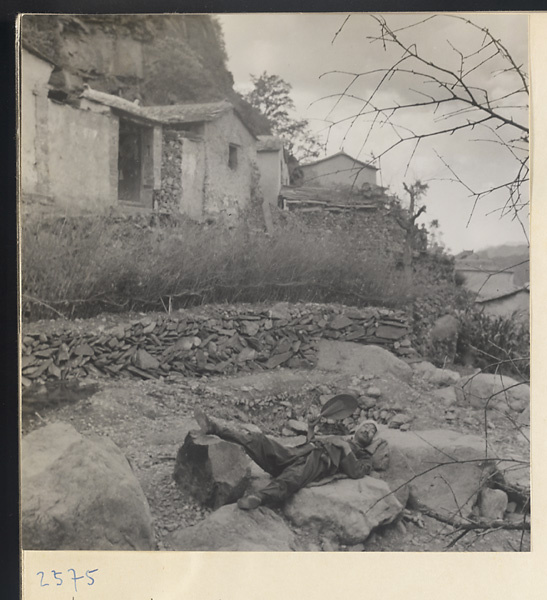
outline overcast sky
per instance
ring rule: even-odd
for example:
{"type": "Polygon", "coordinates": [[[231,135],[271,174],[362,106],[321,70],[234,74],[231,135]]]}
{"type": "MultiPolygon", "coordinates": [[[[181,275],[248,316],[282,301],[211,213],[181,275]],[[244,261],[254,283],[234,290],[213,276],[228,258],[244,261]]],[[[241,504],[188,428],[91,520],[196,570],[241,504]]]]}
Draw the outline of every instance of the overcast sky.
{"type": "MultiPolygon", "coordinates": [[[[260,75],[263,71],[280,76],[292,85],[294,101],[299,115],[308,119],[312,128],[327,144],[327,155],[342,149],[354,157],[367,161],[383,152],[393,141],[392,132],[383,127],[367,138],[371,119],[364,117],[329,128],[328,124],[357,114],[364,105],[359,100],[346,98],[335,106],[336,98],[352,80],[351,76],[333,71],[357,73],[389,66],[398,54],[369,39],[379,31],[371,17],[363,14],[353,15],[339,31],[346,18],[343,14],[244,14],[220,16],[229,58],[228,66],[234,76],[236,89],[243,92],[249,89],[252,75],[260,75]]],[[[480,249],[491,245],[526,243],[528,209],[521,211],[521,223],[509,216],[500,217],[498,210],[506,197],[497,196],[481,200],[470,219],[474,201],[463,186],[445,181],[452,176],[438,155],[475,191],[503,182],[515,171],[517,163],[507,150],[497,144],[474,141],[486,137],[486,132],[476,131],[437,138],[420,145],[412,156],[413,145],[404,145],[381,157],[381,183],[403,198],[402,182],[411,183],[417,179],[428,182],[430,188],[426,198],[427,212],[419,220],[428,224],[434,219],[439,220],[443,243],[455,253],[465,249],[480,249]]],[[[459,53],[473,53],[483,36],[458,20],[446,18],[425,22],[416,29],[405,29],[401,34],[416,44],[421,55],[431,57],[452,69],[459,64],[459,53]]],[[[526,15],[470,15],[473,21],[488,28],[506,47],[517,64],[528,68],[528,25],[526,15]]],[[[504,65],[494,60],[473,72],[474,84],[488,89],[491,98],[512,92],[518,84],[510,74],[500,72],[504,65]]],[[[378,103],[423,100],[415,81],[403,76],[393,79],[385,93],[376,97],[378,103]]],[[[401,118],[401,124],[414,130],[431,131],[432,115],[424,110],[401,118]]],[[[375,84],[374,76],[358,78],[349,91],[358,98],[365,98],[375,84]]],[[[424,19],[424,15],[384,15],[391,28],[400,28],[424,19]]],[[[528,120],[527,111],[507,108],[505,113],[526,125],[528,120]]]]}

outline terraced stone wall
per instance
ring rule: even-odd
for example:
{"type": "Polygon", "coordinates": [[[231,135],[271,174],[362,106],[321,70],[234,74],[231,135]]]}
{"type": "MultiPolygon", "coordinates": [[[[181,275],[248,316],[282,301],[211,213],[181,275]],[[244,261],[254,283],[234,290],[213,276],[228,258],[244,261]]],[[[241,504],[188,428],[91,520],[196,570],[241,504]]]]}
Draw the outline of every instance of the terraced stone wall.
{"type": "Polygon", "coordinates": [[[99,320],[72,322],[37,322],[27,326],[22,339],[22,383],[25,388],[34,382],[85,377],[89,375],[105,375],[115,377],[159,378],[174,372],[191,377],[195,376],[267,370],[280,366],[295,368],[313,368],[316,360],[316,342],[323,338],[384,346],[402,357],[414,354],[409,339],[409,327],[404,313],[387,309],[370,308],[358,309],[333,305],[280,303],[266,308],[254,306],[212,306],[166,314],[152,314],[106,327],[99,320]]]}

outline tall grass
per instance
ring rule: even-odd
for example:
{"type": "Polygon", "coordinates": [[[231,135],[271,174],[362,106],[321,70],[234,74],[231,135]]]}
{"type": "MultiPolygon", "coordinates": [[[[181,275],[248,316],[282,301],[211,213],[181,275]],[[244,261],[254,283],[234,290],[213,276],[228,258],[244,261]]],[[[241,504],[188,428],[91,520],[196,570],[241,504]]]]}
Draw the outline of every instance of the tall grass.
{"type": "Polygon", "coordinates": [[[516,375],[528,380],[530,373],[530,333],[529,324],[518,319],[514,316],[508,317],[488,315],[476,309],[472,309],[460,313],[460,329],[457,346],[457,359],[461,362],[465,362],[472,358],[472,363],[487,372],[500,372],[512,375],[516,375]]]}
{"type": "Polygon", "coordinates": [[[356,252],[357,242],[344,233],[286,228],[270,236],[243,226],[232,230],[182,221],[174,224],[151,225],[148,218],[123,219],[104,216],[73,219],[34,218],[25,222],[22,231],[22,285],[24,318],[30,320],[62,314],[66,316],[91,316],[105,310],[115,311],[157,309],[215,302],[310,301],[398,307],[408,300],[409,292],[402,284],[398,273],[384,260],[356,252]]]}

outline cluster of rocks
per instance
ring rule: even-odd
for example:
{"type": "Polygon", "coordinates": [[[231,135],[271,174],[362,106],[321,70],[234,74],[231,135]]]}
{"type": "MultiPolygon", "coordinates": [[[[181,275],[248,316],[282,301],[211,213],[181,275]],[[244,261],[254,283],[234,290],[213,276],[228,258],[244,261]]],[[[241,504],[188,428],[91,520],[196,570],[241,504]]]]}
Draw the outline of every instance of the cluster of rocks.
{"type": "MultiPolygon", "coordinates": [[[[248,489],[259,487],[269,478],[247,456],[240,447],[195,431],[189,434],[177,457],[174,476],[182,490],[216,509],[198,524],[173,531],[169,545],[174,550],[195,550],[282,551],[339,549],[363,544],[376,528],[399,521],[405,506],[413,507],[413,502],[426,502],[428,506],[448,516],[457,511],[468,513],[477,505],[481,516],[494,517],[507,510],[507,501],[499,492],[481,492],[490,473],[478,459],[484,458],[484,439],[443,431],[402,432],[384,428],[381,433],[391,446],[391,462],[388,470],[359,480],[343,479],[302,489],[277,512],[265,507],[249,512],[238,510],[232,502],[248,489]],[[304,539],[317,540],[306,548],[295,534],[295,529],[306,532],[304,539]]],[[[80,435],[70,424],[53,423],[26,435],[22,443],[22,528],[24,549],[65,550],[152,550],[155,546],[153,527],[148,503],[130,465],[117,446],[106,438],[80,435]]],[[[284,443],[297,443],[300,438],[284,439],[284,443]]]]}
{"type": "Polygon", "coordinates": [[[485,411],[495,410],[510,414],[517,413],[516,424],[530,427],[530,387],[527,383],[518,381],[508,376],[497,373],[482,373],[478,371],[470,375],[462,376],[457,372],[447,369],[441,369],[426,361],[413,364],[413,370],[427,382],[437,387],[432,396],[437,397],[446,410],[446,420],[451,421],[454,410],[457,405],[485,411]]]}
{"type": "MultiPolygon", "coordinates": [[[[456,517],[490,521],[525,522],[529,513],[529,467],[523,460],[510,461],[482,436],[438,429],[405,431],[408,420],[398,426],[397,414],[409,418],[409,405],[400,411],[390,397],[390,386],[398,385],[400,391],[410,393],[418,378],[431,386],[440,403],[448,409],[455,405],[482,412],[494,407],[512,412],[516,420],[524,419],[528,409],[529,387],[500,375],[478,374],[462,377],[456,372],[419,361],[410,365],[383,348],[333,340],[319,340],[317,364],[327,379],[317,387],[322,402],[330,398],[337,382],[327,384],[333,374],[349,376],[349,390],[358,397],[359,409],[345,424],[349,430],[363,415],[380,421],[379,432],[390,446],[390,463],[387,469],[360,480],[341,479],[301,489],[277,512],[264,507],[248,512],[240,510],[232,503],[248,491],[262,487],[270,478],[238,446],[201,432],[194,421],[189,418],[173,449],[178,448],[173,474],[178,489],[212,512],[197,524],[172,527],[165,547],[175,550],[212,550],[273,551],[363,549],[374,530],[392,523],[401,525],[406,508],[419,510],[422,504],[448,518],[456,517]]],[[[36,430],[22,439],[22,510],[23,546],[28,549],[153,549],[155,545],[149,508],[139,483],[123,453],[108,439],[79,435],[72,427],[58,422],[36,430]]],[[[285,417],[280,439],[286,446],[303,442],[304,412],[296,412],[293,398],[276,406],[285,417]]],[[[217,383],[221,396],[234,385],[240,394],[246,394],[239,381],[258,377],[252,374],[217,383]]],[[[253,409],[263,401],[250,389],[255,406],[244,412],[247,423],[239,426],[257,429],[247,421],[259,422],[253,409]]],[[[282,374],[272,371],[259,377],[274,378],[282,374]]],[[[200,387],[206,383],[194,380],[191,385],[200,387]]],[[[286,372],[293,378],[303,372],[286,372]]],[[[271,397],[265,396],[264,403],[271,403],[271,397]]]]}
{"type": "MultiPolygon", "coordinates": [[[[297,492],[281,509],[281,516],[264,507],[251,513],[240,512],[232,503],[247,490],[256,490],[266,484],[270,477],[253,464],[240,447],[213,436],[190,432],[178,454],[174,472],[175,481],[180,488],[215,510],[204,520],[194,526],[178,529],[171,535],[170,546],[177,550],[329,550],[361,546],[375,529],[400,520],[405,507],[416,508],[423,504],[447,518],[463,514],[471,518],[493,520],[508,518],[513,510],[503,490],[489,487],[496,469],[494,454],[487,461],[484,440],[480,437],[442,430],[402,432],[383,427],[379,432],[391,447],[391,459],[388,469],[359,480],[340,479],[326,483],[314,484],[297,492]],[[320,541],[317,547],[301,548],[292,531],[296,526],[320,541]]],[[[300,437],[280,439],[287,445],[303,442],[300,437]]],[[[516,518],[525,518],[520,514],[516,518]]]]}
{"type": "Polygon", "coordinates": [[[77,378],[89,375],[136,376],[146,379],[159,378],[174,372],[190,376],[213,374],[233,374],[240,371],[269,370],[281,365],[293,368],[310,368],[316,365],[316,343],[323,338],[384,346],[405,357],[414,353],[409,341],[409,328],[403,312],[377,308],[347,309],[332,305],[292,305],[280,303],[268,309],[243,306],[235,307],[208,307],[207,311],[190,310],[167,314],[153,314],[105,329],[83,332],[70,327],[62,331],[41,329],[39,324],[29,325],[22,339],[22,382],[25,387],[36,381],[77,378]]]}
{"type": "MultiPolygon", "coordinates": [[[[357,397],[358,407],[353,414],[340,422],[336,422],[330,419],[326,419],[318,425],[318,430],[322,433],[338,433],[343,434],[352,433],[359,422],[365,419],[371,419],[378,423],[387,425],[391,428],[407,431],[410,427],[410,423],[412,419],[407,410],[401,403],[391,403],[377,386],[373,384],[373,376],[367,375],[353,379],[350,386],[343,390],[336,390],[336,392],[349,392],[357,397]]],[[[307,423],[301,419],[294,418],[293,411],[289,410],[286,425],[281,431],[285,435],[303,434],[307,432],[307,423]]],[[[318,387],[320,404],[324,404],[334,396],[331,386],[322,385],[318,387]]]]}

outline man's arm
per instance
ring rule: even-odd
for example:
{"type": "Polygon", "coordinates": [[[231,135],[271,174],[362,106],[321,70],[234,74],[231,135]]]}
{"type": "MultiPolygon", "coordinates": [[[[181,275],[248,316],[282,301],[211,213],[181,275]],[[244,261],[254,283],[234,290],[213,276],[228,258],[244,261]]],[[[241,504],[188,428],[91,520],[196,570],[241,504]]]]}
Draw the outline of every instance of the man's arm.
{"type": "Polygon", "coordinates": [[[331,440],[331,443],[342,450],[342,457],[339,468],[344,474],[353,479],[359,479],[370,473],[372,466],[363,460],[358,460],[352,450],[350,445],[347,441],[341,439],[331,440]]]}

